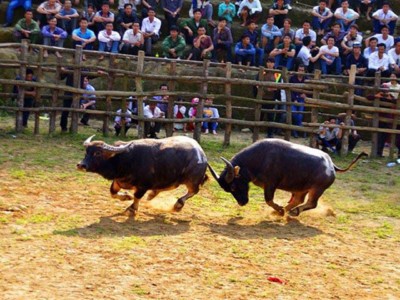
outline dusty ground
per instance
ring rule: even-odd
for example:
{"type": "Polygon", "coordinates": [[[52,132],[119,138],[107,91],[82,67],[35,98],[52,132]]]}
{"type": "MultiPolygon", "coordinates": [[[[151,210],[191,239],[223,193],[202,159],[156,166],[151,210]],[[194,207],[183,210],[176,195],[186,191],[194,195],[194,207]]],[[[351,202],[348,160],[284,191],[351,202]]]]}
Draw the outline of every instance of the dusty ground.
{"type": "MultiPolygon", "coordinates": [[[[27,164],[25,173],[15,169],[14,165],[3,163],[0,168],[0,299],[393,299],[400,299],[400,222],[398,218],[364,214],[345,214],[322,200],[317,210],[305,213],[295,221],[274,217],[264,203],[260,202],[241,208],[232,199],[220,202],[216,196],[217,186],[213,180],[202,189],[199,196],[189,200],[181,213],[172,214],[156,208],[167,209],[174,203],[173,197],[183,192],[167,193],[150,203],[142,203],[138,219],[133,221],[122,216],[112,216],[122,211],[130,204],[111,199],[108,194],[109,182],[94,174],[77,173],[73,167],[62,170],[62,166],[50,170],[27,164]],[[281,279],[285,284],[268,281],[271,276],[281,279]],[[385,226],[391,228],[386,235],[385,226]]],[[[287,194],[277,194],[281,201],[288,200],[287,194]]]]}

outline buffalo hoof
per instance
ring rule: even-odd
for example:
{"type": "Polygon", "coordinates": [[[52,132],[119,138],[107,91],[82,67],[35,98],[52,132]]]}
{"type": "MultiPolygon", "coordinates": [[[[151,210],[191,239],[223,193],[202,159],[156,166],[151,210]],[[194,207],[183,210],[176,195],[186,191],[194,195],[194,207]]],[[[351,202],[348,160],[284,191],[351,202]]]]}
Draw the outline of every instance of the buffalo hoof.
{"type": "Polygon", "coordinates": [[[182,204],[178,201],[174,204],[174,206],[173,210],[176,212],[180,212],[182,209],[184,205],[182,204]]]}
{"type": "Polygon", "coordinates": [[[295,208],[293,209],[288,212],[290,216],[295,217],[299,216],[300,212],[298,208],[295,208]]]}
{"type": "Polygon", "coordinates": [[[136,210],[132,207],[128,207],[123,214],[129,218],[130,219],[134,219],[137,215],[137,210],[136,210]]]}
{"type": "Polygon", "coordinates": [[[133,199],[133,197],[127,192],[120,192],[117,194],[117,198],[122,201],[128,201],[133,199]]]}

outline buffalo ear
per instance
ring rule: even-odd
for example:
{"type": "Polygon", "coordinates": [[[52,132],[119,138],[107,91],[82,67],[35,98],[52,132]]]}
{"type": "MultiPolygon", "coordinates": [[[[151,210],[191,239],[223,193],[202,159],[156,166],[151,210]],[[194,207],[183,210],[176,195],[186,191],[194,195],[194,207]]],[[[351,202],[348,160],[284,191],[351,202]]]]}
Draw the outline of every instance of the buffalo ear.
{"type": "Polygon", "coordinates": [[[235,178],[241,177],[240,176],[239,171],[240,173],[240,167],[239,166],[235,166],[234,169],[234,174],[235,178]]]}

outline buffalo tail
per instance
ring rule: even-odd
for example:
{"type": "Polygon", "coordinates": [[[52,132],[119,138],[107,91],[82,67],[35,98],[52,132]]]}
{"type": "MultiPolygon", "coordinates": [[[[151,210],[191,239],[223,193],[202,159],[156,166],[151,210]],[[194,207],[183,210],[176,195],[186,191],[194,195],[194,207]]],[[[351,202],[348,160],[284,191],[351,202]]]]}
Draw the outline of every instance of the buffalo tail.
{"type": "Polygon", "coordinates": [[[364,152],[361,153],[352,161],[348,167],[344,169],[340,168],[335,165],[334,164],[335,171],[340,173],[341,172],[345,172],[351,169],[354,164],[362,157],[368,157],[368,154],[364,152]]]}

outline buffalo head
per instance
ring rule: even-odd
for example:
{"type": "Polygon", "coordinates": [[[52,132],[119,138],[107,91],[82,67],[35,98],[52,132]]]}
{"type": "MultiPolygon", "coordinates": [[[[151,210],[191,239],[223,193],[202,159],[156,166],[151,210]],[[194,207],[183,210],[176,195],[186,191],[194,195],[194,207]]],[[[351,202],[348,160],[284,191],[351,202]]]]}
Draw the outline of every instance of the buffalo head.
{"type": "Polygon", "coordinates": [[[209,165],[208,166],[213,176],[218,182],[221,187],[227,192],[231,193],[237,201],[239,205],[243,206],[243,205],[247,204],[249,200],[248,196],[249,186],[249,180],[243,178],[240,174],[240,166],[233,166],[231,162],[226,159],[222,157],[220,158],[225,162],[226,166],[220,176],[217,175],[213,168],[209,165]]]}
{"type": "Polygon", "coordinates": [[[97,173],[102,173],[102,169],[107,169],[108,164],[110,164],[110,159],[116,155],[124,152],[128,150],[131,145],[130,143],[123,144],[118,146],[112,146],[102,141],[91,141],[94,135],[85,140],[83,144],[86,149],[86,154],[83,160],[79,163],[77,165],[78,170],[80,170],[97,173]]]}

